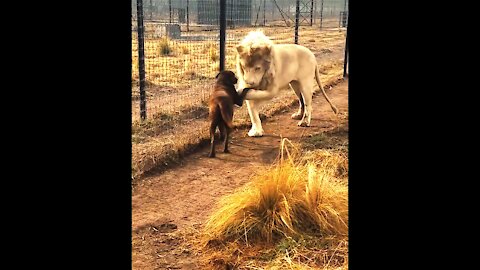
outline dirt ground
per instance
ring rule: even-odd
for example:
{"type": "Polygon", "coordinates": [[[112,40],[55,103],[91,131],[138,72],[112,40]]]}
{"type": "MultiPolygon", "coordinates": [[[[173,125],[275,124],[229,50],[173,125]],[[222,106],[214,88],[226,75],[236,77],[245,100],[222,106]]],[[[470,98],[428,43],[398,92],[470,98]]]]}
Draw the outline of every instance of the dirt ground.
{"type": "Polygon", "coordinates": [[[262,166],[269,166],[278,156],[281,137],[297,142],[306,141],[311,135],[324,134],[330,137],[329,142],[341,141],[348,142],[348,81],[342,81],[326,92],[339,110],[339,114],[335,116],[320,92],[314,96],[313,104],[312,126],[307,128],[297,127],[297,121],[290,118],[291,114],[297,110],[296,106],[285,110],[269,119],[262,121],[265,132],[263,137],[253,138],[247,136],[248,128],[238,129],[233,132],[230,147],[231,153],[226,154],[221,151],[221,144],[217,144],[217,157],[212,159],[207,157],[209,148],[205,146],[184,158],[181,165],[169,169],[160,174],[149,176],[141,180],[139,184],[134,186],[132,192],[132,269],[210,269],[200,262],[201,252],[192,243],[192,239],[196,237],[216,202],[223,196],[246,184],[252,174],[262,166]]]}

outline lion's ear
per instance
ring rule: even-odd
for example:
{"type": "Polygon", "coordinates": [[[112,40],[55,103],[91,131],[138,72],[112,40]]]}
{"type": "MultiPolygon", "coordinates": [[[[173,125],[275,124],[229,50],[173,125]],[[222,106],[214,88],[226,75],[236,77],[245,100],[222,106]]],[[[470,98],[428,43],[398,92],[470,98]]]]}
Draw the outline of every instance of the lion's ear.
{"type": "Polygon", "coordinates": [[[241,54],[245,52],[245,47],[241,45],[238,45],[236,48],[238,53],[241,54]]]}
{"type": "Polygon", "coordinates": [[[257,53],[258,51],[261,55],[265,56],[270,55],[271,49],[271,47],[269,46],[262,46],[258,47],[251,47],[250,53],[253,54],[257,53]]]}
{"type": "Polygon", "coordinates": [[[271,46],[269,45],[261,48],[262,52],[262,55],[270,55],[271,50],[271,46]]]}

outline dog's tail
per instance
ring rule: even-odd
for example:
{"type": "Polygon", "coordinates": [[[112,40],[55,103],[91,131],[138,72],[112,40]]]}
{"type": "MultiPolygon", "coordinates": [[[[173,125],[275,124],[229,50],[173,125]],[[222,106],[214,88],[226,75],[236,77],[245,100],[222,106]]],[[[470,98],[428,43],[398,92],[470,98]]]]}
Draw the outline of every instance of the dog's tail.
{"type": "Polygon", "coordinates": [[[315,69],[315,78],[317,83],[325,98],[330,105],[335,114],[339,113],[338,112],[338,109],[332,104],[329,98],[325,92],[324,89],[321,84],[320,79],[319,71],[318,70],[318,66],[316,66],[315,69]]]}
{"type": "Polygon", "coordinates": [[[228,126],[231,130],[233,127],[233,106],[231,106],[228,104],[222,103],[220,103],[218,104],[222,118],[226,126],[228,126]]]}

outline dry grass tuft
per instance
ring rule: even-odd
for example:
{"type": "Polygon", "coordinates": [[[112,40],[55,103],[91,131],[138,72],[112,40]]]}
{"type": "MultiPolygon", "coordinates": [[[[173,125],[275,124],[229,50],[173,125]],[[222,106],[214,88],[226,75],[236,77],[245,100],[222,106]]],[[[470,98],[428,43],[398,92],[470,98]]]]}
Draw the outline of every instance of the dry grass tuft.
{"type": "Polygon", "coordinates": [[[190,49],[185,45],[183,46],[181,46],[182,53],[185,54],[189,54],[190,53],[190,49]]]}
{"type": "Polygon", "coordinates": [[[206,261],[213,266],[225,267],[234,266],[238,269],[306,269],[344,269],[348,268],[348,159],[344,153],[317,149],[301,156],[299,149],[283,138],[278,161],[270,168],[254,176],[244,188],[221,199],[217,207],[205,225],[202,243],[208,251],[206,261]]]}
{"type": "Polygon", "coordinates": [[[346,184],[335,177],[339,165],[346,161],[345,157],[337,153],[320,152],[316,154],[317,159],[307,161],[296,156],[299,153],[289,151],[283,140],[282,145],[282,154],[278,163],[264,173],[254,176],[251,183],[242,190],[224,198],[220,202],[218,208],[207,222],[205,230],[209,240],[216,239],[223,241],[230,241],[241,240],[247,244],[257,242],[270,242],[287,237],[297,237],[304,234],[317,233],[323,236],[331,235],[346,236],[348,231],[348,188],[346,184]]]}
{"type": "Polygon", "coordinates": [[[159,42],[159,51],[160,55],[170,55],[173,51],[172,47],[171,47],[168,39],[166,38],[161,38],[159,42]]]}
{"type": "Polygon", "coordinates": [[[208,51],[211,60],[214,62],[218,61],[219,60],[219,56],[217,52],[217,48],[213,47],[210,47],[209,52],[208,51]]]}

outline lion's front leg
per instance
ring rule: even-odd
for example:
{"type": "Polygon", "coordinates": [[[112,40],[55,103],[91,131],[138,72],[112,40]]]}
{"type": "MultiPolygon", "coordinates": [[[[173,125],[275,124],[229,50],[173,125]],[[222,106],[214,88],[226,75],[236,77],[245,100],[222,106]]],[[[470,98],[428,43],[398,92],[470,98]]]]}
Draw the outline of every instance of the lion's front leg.
{"type": "Polygon", "coordinates": [[[246,100],[265,101],[270,100],[276,96],[277,94],[278,96],[279,88],[277,87],[272,87],[265,90],[257,90],[253,88],[247,93],[245,98],[246,100]]]}
{"type": "Polygon", "coordinates": [[[247,107],[249,115],[251,120],[252,126],[249,132],[248,131],[248,136],[253,137],[258,137],[263,136],[264,131],[263,130],[261,122],[259,115],[259,110],[262,104],[262,102],[258,101],[246,100],[247,107]]]}
{"type": "Polygon", "coordinates": [[[279,89],[275,84],[264,90],[260,90],[250,89],[245,97],[248,110],[252,125],[251,129],[247,134],[252,137],[256,137],[263,136],[263,132],[264,133],[259,115],[259,110],[266,101],[270,100],[278,94],[279,89]]]}

